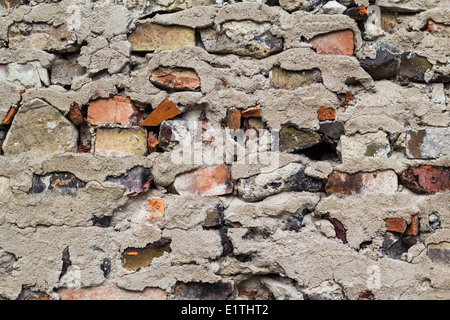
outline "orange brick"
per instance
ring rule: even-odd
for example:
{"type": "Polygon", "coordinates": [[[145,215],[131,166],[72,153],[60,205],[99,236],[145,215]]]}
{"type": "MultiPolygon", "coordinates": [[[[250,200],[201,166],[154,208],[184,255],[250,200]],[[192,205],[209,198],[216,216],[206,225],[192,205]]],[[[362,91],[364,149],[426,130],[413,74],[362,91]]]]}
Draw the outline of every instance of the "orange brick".
{"type": "Polygon", "coordinates": [[[231,179],[231,172],[228,166],[222,164],[220,165],[212,166],[199,169],[177,176],[174,183],[174,187],[177,193],[182,195],[187,194],[192,194],[210,196],[228,194],[232,193],[233,189],[233,185],[231,179]]]}
{"type": "Polygon", "coordinates": [[[5,118],[2,122],[1,125],[7,125],[11,124],[13,119],[14,119],[15,114],[17,113],[18,109],[17,107],[12,107],[8,112],[5,118]]]}
{"type": "Polygon", "coordinates": [[[140,125],[142,121],[142,117],[139,110],[134,105],[129,98],[117,96],[107,99],[100,99],[90,102],[87,116],[89,123],[93,125],[103,125],[118,124],[127,127],[138,125],[140,125]]]}
{"type": "Polygon", "coordinates": [[[157,146],[159,145],[159,141],[156,136],[153,132],[148,132],[148,138],[147,136],[148,146],[148,153],[156,152],[157,150],[157,146]]]}
{"type": "Polygon", "coordinates": [[[317,116],[319,121],[334,120],[335,120],[335,111],[333,110],[335,109],[322,107],[317,112],[317,116]]]}
{"type": "Polygon", "coordinates": [[[238,130],[241,126],[241,111],[235,108],[229,108],[227,112],[227,117],[226,126],[231,130],[238,130]]]}
{"type": "Polygon", "coordinates": [[[170,119],[180,114],[180,112],[176,105],[167,97],[144,121],[142,124],[144,126],[156,126],[160,125],[162,121],[170,119]]]}
{"type": "Polygon", "coordinates": [[[354,36],[352,30],[343,30],[319,35],[315,37],[309,41],[318,54],[348,55],[351,56],[354,54],[354,36]]]}
{"type": "Polygon", "coordinates": [[[261,117],[260,111],[261,109],[260,105],[256,105],[258,106],[248,108],[245,110],[243,110],[241,114],[243,118],[256,117],[258,118],[261,117]]]}
{"type": "Polygon", "coordinates": [[[406,229],[405,233],[407,234],[405,235],[417,235],[419,231],[419,225],[418,216],[416,215],[412,217],[411,222],[406,229]]]}
{"type": "Polygon", "coordinates": [[[385,220],[386,228],[389,231],[402,233],[405,232],[405,231],[407,227],[407,223],[405,219],[397,218],[389,218],[385,220]]]}

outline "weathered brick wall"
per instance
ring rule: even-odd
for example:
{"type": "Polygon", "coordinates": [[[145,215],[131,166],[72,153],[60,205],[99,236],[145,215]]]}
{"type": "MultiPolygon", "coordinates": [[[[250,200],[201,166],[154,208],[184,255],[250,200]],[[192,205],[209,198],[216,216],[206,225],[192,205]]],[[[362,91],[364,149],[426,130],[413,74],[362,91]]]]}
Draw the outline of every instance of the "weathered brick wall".
{"type": "Polygon", "coordinates": [[[371,1],[279,0],[231,1],[197,0],[100,1],[0,0],[0,299],[446,299],[450,299],[450,129],[450,2],[445,0],[377,0],[371,1]]]}

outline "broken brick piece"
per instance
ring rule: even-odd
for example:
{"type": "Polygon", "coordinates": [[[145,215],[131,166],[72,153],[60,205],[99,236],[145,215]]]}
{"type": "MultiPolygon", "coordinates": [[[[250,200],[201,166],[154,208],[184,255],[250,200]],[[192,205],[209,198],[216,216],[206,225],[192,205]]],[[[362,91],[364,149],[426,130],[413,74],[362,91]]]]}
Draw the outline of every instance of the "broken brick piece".
{"type": "Polygon", "coordinates": [[[241,116],[244,118],[254,117],[258,118],[261,117],[261,112],[260,114],[261,106],[259,105],[252,107],[246,109],[241,112],[241,116]]]}
{"type": "Polygon", "coordinates": [[[142,124],[144,126],[156,126],[160,125],[162,121],[170,119],[180,114],[180,110],[177,107],[175,103],[174,103],[167,97],[144,121],[142,124]]]}
{"type": "Polygon", "coordinates": [[[334,109],[330,108],[322,107],[317,111],[317,117],[319,121],[334,120],[335,120],[335,114],[334,109]]]}
{"type": "Polygon", "coordinates": [[[227,115],[226,126],[231,130],[236,130],[240,129],[241,125],[241,112],[239,109],[235,108],[231,108],[227,110],[227,115]]]}
{"type": "Polygon", "coordinates": [[[176,177],[173,185],[176,192],[182,195],[187,194],[191,194],[207,196],[223,195],[232,193],[233,189],[233,185],[231,179],[231,173],[230,168],[226,165],[222,164],[203,168],[202,168],[186,173],[182,174],[176,177]]]}
{"type": "Polygon", "coordinates": [[[148,216],[149,222],[161,228],[163,226],[164,220],[164,199],[158,198],[154,198],[156,199],[148,199],[146,204],[145,207],[146,207],[148,212],[149,212],[148,216]]]}
{"type": "Polygon", "coordinates": [[[159,145],[159,141],[156,136],[153,132],[148,132],[147,143],[148,141],[148,152],[149,154],[157,151],[157,146],[159,145]]]}
{"type": "Polygon", "coordinates": [[[413,236],[418,235],[419,231],[419,220],[417,215],[416,215],[411,218],[411,223],[407,226],[406,231],[405,230],[406,235],[413,236]]]}
{"type": "Polygon", "coordinates": [[[405,232],[405,231],[407,227],[407,223],[405,219],[397,218],[389,218],[385,220],[385,226],[388,231],[401,233],[405,232]]]}
{"type": "Polygon", "coordinates": [[[409,189],[415,193],[422,194],[433,194],[450,190],[450,167],[442,167],[425,165],[407,169],[400,175],[400,180],[405,187],[409,189]]]}
{"type": "Polygon", "coordinates": [[[72,104],[69,111],[68,116],[72,123],[76,124],[74,125],[80,125],[82,122],[83,124],[83,117],[78,105],[76,104],[72,104]]]}
{"type": "Polygon", "coordinates": [[[323,34],[318,35],[313,38],[309,41],[318,54],[348,55],[351,56],[354,54],[354,38],[353,31],[349,30],[342,30],[344,31],[339,31],[323,34]]]}
{"type": "Polygon", "coordinates": [[[104,125],[117,124],[122,126],[129,127],[141,124],[142,120],[141,114],[138,108],[134,106],[134,105],[129,98],[118,96],[107,99],[99,99],[90,102],[87,115],[88,122],[93,125],[104,125]]]}
{"type": "Polygon", "coordinates": [[[153,72],[149,80],[156,86],[162,87],[164,89],[175,90],[200,91],[200,78],[194,70],[185,68],[180,68],[160,67],[153,72]]]}
{"type": "Polygon", "coordinates": [[[11,124],[13,119],[14,119],[15,114],[17,113],[18,109],[17,107],[12,107],[8,112],[5,118],[1,123],[1,125],[9,125],[11,124]]]}
{"type": "Polygon", "coordinates": [[[128,35],[128,41],[130,42],[133,51],[147,52],[151,52],[158,49],[165,50],[175,50],[187,45],[195,46],[195,29],[182,26],[174,25],[169,26],[156,24],[149,22],[136,25],[136,29],[132,33],[128,35]]]}
{"type": "Polygon", "coordinates": [[[108,154],[113,153],[126,155],[130,154],[141,155],[146,155],[147,151],[147,140],[146,131],[142,128],[129,128],[125,129],[119,128],[100,128],[96,130],[95,153],[100,154],[108,154]]]}

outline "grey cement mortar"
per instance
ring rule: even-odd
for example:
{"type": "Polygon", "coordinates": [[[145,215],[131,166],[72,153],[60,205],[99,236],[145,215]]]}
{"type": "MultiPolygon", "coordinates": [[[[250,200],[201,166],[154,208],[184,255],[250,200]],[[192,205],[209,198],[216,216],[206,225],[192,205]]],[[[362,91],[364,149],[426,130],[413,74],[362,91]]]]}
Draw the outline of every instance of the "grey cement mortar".
{"type": "MultiPolygon", "coordinates": [[[[72,265],[80,268],[82,288],[114,284],[126,290],[140,291],[148,287],[160,287],[171,297],[176,282],[216,282],[238,281],[256,277],[265,283],[278,298],[303,299],[303,294],[344,292],[346,299],[357,299],[360,293],[368,288],[368,270],[379,270],[381,286],[371,289],[377,299],[449,299],[450,277],[448,267],[426,258],[426,245],[450,241],[449,193],[426,196],[418,196],[401,187],[395,195],[376,195],[328,196],[324,193],[288,192],[273,195],[254,203],[245,202],[233,195],[210,197],[172,195],[166,190],[179,174],[196,169],[200,165],[178,165],[170,162],[171,152],[146,156],[111,157],[91,154],[57,153],[35,157],[30,153],[0,156],[0,249],[17,257],[11,275],[0,267],[0,296],[16,300],[24,286],[56,297],[54,290],[67,285],[59,281],[62,251],[69,246],[72,265]],[[408,251],[408,261],[391,259],[378,253],[385,231],[384,218],[403,218],[409,222],[414,215],[420,216],[421,243],[408,251]],[[29,195],[33,174],[43,175],[61,171],[70,172],[87,184],[73,197],[52,197],[45,194],[29,195]],[[163,237],[170,237],[172,252],[154,260],[151,266],[139,271],[127,271],[121,267],[120,253],[128,247],[142,247],[163,237]],[[202,228],[206,209],[222,201],[226,220],[241,223],[241,228],[228,228],[228,236],[233,244],[234,254],[251,255],[252,261],[242,262],[230,257],[221,257],[222,246],[218,230],[202,228]],[[106,177],[122,175],[135,166],[151,168],[156,188],[137,198],[126,197],[121,186],[106,181],[106,177]],[[147,199],[163,197],[165,204],[165,227],[132,225],[147,199]],[[283,230],[286,220],[295,215],[300,207],[310,209],[299,232],[283,230]],[[341,221],[346,230],[348,244],[335,237],[328,221],[321,217],[326,213],[341,221]],[[110,228],[101,228],[92,226],[92,214],[113,216],[110,228]],[[441,218],[441,228],[433,231],[427,223],[428,215],[435,213],[441,218]],[[112,261],[111,275],[106,280],[99,266],[105,257],[112,261]],[[364,241],[373,241],[369,247],[359,250],[364,241]],[[266,274],[275,274],[279,277],[267,279],[266,274]]],[[[244,58],[234,55],[209,54],[201,48],[189,46],[173,51],[159,51],[142,55],[132,54],[125,35],[133,31],[145,8],[80,4],[81,27],[75,29],[78,44],[86,43],[77,54],[77,63],[88,71],[72,80],[71,91],[57,85],[28,88],[22,97],[22,105],[42,98],[62,115],[67,115],[71,104],[86,105],[92,97],[105,98],[118,93],[129,97],[147,114],[164,100],[168,94],[147,81],[153,70],[161,65],[195,69],[201,80],[201,92],[175,92],[169,94],[171,100],[178,104],[187,118],[190,111],[207,110],[208,126],[219,126],[229,107],[242,108],[262,104],[262,120],[273,130],[292,120],[302,128],[317,130],[320,126],[315,113],[320,106],[336,107],[336,118],[343,123],[348,137],[381,132],[397,138],[408,128],[449,127],[449,87],[445,85],[446,102],[437,106],[432,100],[429,83],[411,83],[405,86],[387,80],[375,81],[361,68],[357,59],[374,57],[374,52],[363,39],[356,22],[344,15],[325,15],[299,11],[288,13],[281,8],[246,2],[240,4],[197,6],[177,12],[160,14],[143,20],[168,25],[176,24],[200,29],[213,28],[219,30],[225,22],[251,20],[258,23],[271,23],[270,31],[275,35],[284,37],[284,51],[261,59],[244,58]],[[317,55],[301,38],[310,39],[316,35],[343,29],[353,30],[355,37],[355,57],[317,55]],[[270,71],[275,65],[293,71],[319,68],[324,82],[290,91],[270,89],[270,71]],[[344,107],[337,107],[349,89],[356,98],[344,107]],[[125,70],[128,65],[133,66],[129,75],[125,70]],[[225,89],[220,80],[228,82],[225,89]]],[[[399,31],[379,38],[404,51],[413,51],[435,63],[433,70],[450,75],[450,55],[445,46],[449,40],[448,33],[424,35],[421,30],[429,20],[448,25],[449,7],[435,7],[435,2],[411,1],[392,5],[392,1],[375,1],[379,6],[399,12],[399,31]],[[421,12],[413,16],[404,12],[421,12]]],[[[48,70],[60,55],[30,48],[13,50],[6,47],[8,26],[14,22],[44,22],[56,25],[66,22],[68,0],[57,3],[44,3],[32,6],[23,5],[6,14],[2,11],[0,27],[0,64],[36,62],[48,70]]],[[[281,154],[278,168],[295,163],[306,167],[305,174],[318,179],[326,179],[333,170],[350,173],[392,170],[399,174],[409,167],[425,164],[450,167],[450,156],[423,160],[410,159],[396,149],[388,158],[362,158],[350,161],[313,161],[302,155],[281,154]]],[[[20,99],[16,85],[8,83],[0,91],[0,120],[20,99]]],[[[248,167],[233,163],[231,170],[233,183],[268,171],[260,165],[248,167]]],[[[399,137],[395,143],[401,150],[402,142],[399,137]]],[[[339,1],[349,7],[354,1],[339,1]]],[[[361,5],[368,1],[355,1],[361,5]]]]}

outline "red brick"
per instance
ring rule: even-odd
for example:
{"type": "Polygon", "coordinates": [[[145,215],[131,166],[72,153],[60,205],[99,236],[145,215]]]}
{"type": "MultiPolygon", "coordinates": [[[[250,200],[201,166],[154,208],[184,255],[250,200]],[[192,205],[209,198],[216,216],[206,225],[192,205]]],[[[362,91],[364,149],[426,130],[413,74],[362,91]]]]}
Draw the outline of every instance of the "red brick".
{"type": "Polygon", "coordinates": [[[319,121],[334,120],[335,120],[335,113],[334,109],[330,108],[322,107],[317,111],[317,117],[319,121]]]}
{"type": "Polygon", "coordinates": [[[233,185],[231,179],[231,172],[228,166],[222,164],[203,168],[202,168],[177,176],[173,186],[176,192],[180,194],[192,194],[208,196],[230,194],[233,190],[233,185]]]}
{"type": "Polygon", "coordinates": [[[343,30],[319,35],[315,37],[309,41],[318,54],[348,55],[351,56],[354,54],[354,36],[352,30],[343,30]]]}
{"type": "Polygon", "coordinates": [[[129,127],[142,124],[142,117],[138,108],[136,108],[129,98],[116,96],[108,99],[100,99],[90,102],[87,116],[89,123],[93,125],[105,125],[118,124],[122,126],[129,127]]]}
{"type": "Polygon", "coordinates": [[[68,114],[68,116],[72,123],[76,124],[74,125],[81,125],[79,124],[83,123],[83,117],[80,110],[78,105],[77,104],[73,104],[72,106],[71,104],[70,110],[68,114]]]}
{"type": "Polygon", "coordinates": [[[260,105],[256,105],[258,106],[248,108],[244,110],[241,112],[241,116],[244,118],[254,117],[259,118],[261,117],[261,112],[260,114],[261,107],[260,105]]]}
{"type": "Polygon", "coordinates": [[[130,291],[121,289],[113,285],[109,286],[104,286],[88,288],[72,289],[61,289],[56,292],[60,295],[61,300],[166,300],[167,298],[165,293],[162,289],[156,288],[147,288],[142,291],[130,291]]]}
{"type": "Polygon", "coordinates": [[[200,90],[200,78],[194,70],[183,68],[176,68],[162,67],[155,70],[150,77],[150,81],[157,86],[161,86],[165,89],[181,90],[196,91],[200,90]]]}
{"type": "Polygon", "coordinates": [[[387,230],[389,231],[401,233],[405,232],[405,231],[407,227],[407,223],[405,219],[397,218],[389,218],[385,220],[385,225],[387,230]]]}
{"type": "Polygon", "coordinates": [[[408,235],[412,235],[413,236],[418,235],[419,231],[419,220],[417,215],[416,215],[411,218],[411,222],[408,226],[405,232],[407,236],[408,235]]]}
{"type": "Polygon", "coordinates": [[[450,167],[440,167],[425,165],[407,169],[400,175],[400,180],[403,185],[412,191],[419,194],[433,194],[450,190],[450,167]]]}
{"type": "Polygon", "coordinates": [[[229,110],[228,108],[227,115],[226,126],[231,130],[238,130],[241,126],[241,112],[239,109],[235,108],[230,108],[229,110]]]}
{"type": "Polygon", "coordinates": [[[159,141],[156,136],[153,132],[148,132],[147,143],[148,141],[148,152],[149,154],[157,151],[157,146],[159,145],[159,141]]]}
{"type": "Polygon", "coordinates": [[[325,187],[326,194],[339,193],[348,195],[355,194],[391,194],[395,193],[398,187],[397,175],[392,171],[388,170],[386,171],[381,171],[366,173],[360,173],[350,174],[333,171],[329,177],[325,187]]]}
{"type": "Polygon", "coordinates": [[[15,114],[17,113],[18,109],[17,107],[12,107],[8,112],[5,118],[1,123],[1,125],[7,125],[11,124],[13,119],[14,119],[15,114]]]}
{"type": "Polygon", "coordinates": [[[142,124],[144,126],[156,126],[160,125],[162,121],[170,119],[180,114],[180,110],[177,107],[175,103],[174,103],[167,97],[144,121],[142,124]]]}

